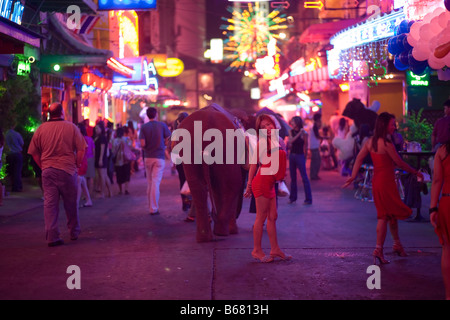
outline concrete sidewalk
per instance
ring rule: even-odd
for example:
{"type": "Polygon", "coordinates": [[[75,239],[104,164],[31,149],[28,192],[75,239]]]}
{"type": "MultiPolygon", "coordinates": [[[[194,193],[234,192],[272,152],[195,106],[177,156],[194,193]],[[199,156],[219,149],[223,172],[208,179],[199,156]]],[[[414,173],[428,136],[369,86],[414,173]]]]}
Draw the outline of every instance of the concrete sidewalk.
{"type": "MultiPolygon", "coordinates": [[[[177,175],[172,173],[168,161],[161,188],[160,216],[148,215],[146,196],[146,183],[142,170],[131,177],[130,196],[116,195],[109,199],[94,199],[94,207],[80,209],[82,233],[78,241],[70,241],[65,226],[65,216],[61,212],[60,219],[61,232],[66,245],[50,249],[45,244],[42,203],[37,186],[5,199],[5,205],[0,210],[0,299],[70,299],[109,300],[124,299],[147,300],[355,300],[363,299],[392,300],[402,299],[424,300],[445,298],[440,268],[440,245],[430,223],[399,221],[400,235],[409,257],[395,257],[392,251],[392,239],[388,233],[385,248],[385,255],[392,263],[380,267],[381,289],[367,288],[368,269],[373,263],[372,253],[376,237],[376,211],[373,203],[358,201],[353,196],[354,190],[339,188],[346,179],[333,171],[321,171],[321,180],[312,182],[313,202],[311,206],[303,206],[303,190],[300,182],[298,204],[287,205],[287,198],[279,198],[278,238],[281,248],[293,256],[292,260],[264,264],[254,261],[250,256],[253,244],[252,227],[255,215],[248,212],[249,200],[245,200],[243,210],[238,220],[239,234],[226,237],[217,237],[214,242],[198,244],[195,240],[195,223],[183,222],[186,214],[182,212],[177,175]],[[67,268],[74,264],[81,270],[81,290],[68,290],[67,281],[71,274],[67,268]]],[[[270,248],[266,232],[263,237],[263,245],[267,254],[270,248]]],[[[422,212],[426,212],[430,195],[423,197],[422,212]]]]}
{"type": "Polygon", "coordinates": [[[4,217],[17,215],[43,206],[43,194],[40,188],[34,178],[23,178],[23,192],[10,192],[8,187],[6,191],[6,195],[3,199],[3,204],[0,208],[0,216],[4,217]]]}

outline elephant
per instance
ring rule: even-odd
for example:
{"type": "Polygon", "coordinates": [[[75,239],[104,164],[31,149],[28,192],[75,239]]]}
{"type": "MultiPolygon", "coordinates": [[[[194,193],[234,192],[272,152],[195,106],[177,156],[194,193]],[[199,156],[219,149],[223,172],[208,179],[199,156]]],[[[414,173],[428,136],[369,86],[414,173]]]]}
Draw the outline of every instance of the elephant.
{"type": "Polygon", "coordinates": [[[194,112],[182,121],[177,130],[182,130],[176,141],[172,138],[172,152],[179,152],[182,162],[187,182],[189,186],[196,212],[196,242],[208,242],[213,240],[213,234],[219,236],[226,236],[238,233],[237,220],[242,208],[246,174],[238,147],[239,140],[231,145],[227,139],[226,130],[230,129],[236,132],[244,132],[237,118],[217,104],[213,104],[194,112]],[[214,226],[212,231],[207,198],[210,197],[212,209],[211,215],[214,226]],[[226,153],[233,151],[233,161],[225,160],[226,153]],[[204,134],[208,131],[215,134],[213,139],[204,134]],[[219,161],[220,155],[224,161],[219,161]],[[211,148],[214,144],[218,148],[211,148]],[[210,160],[215,156],[215,161],[210,160]]]}
{"type": "Polygon", "coordinates": [[[353,120],[358,130],[360,129],[362,124],[368,124],[372,133],[375,127],[375,123],[378,116],[376,112],[370,108],[366,108],[364,104],[362,103],[360,99],[354,98],[353,97],[352,101],[348,102],[344,110],[342,115],[349,118],[353,120]]]}

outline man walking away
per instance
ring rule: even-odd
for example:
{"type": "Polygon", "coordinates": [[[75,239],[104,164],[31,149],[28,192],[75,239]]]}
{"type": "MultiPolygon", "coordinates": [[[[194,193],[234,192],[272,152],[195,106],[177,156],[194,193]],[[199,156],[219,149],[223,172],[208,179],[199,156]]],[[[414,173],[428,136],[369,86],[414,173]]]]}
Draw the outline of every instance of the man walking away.
{"type": "Polygon", "coordinates": [[[147,194],[149,206],[149,211],[151,215],[155,215],[159,214],[160,185],[163,175],[165,164],[165,151],[167,139],[170,137],[171,133],[166,124],[156,120],[157,114],[157,109],[150,106],[147,110],[147,115],[150,121],[142,125],[139,137],[144,157],[147,182],[147,194]]]}
{"type": "Polygon", "coordinates": [[[64,109],[60,103],[53,103],[49,108],[50,120],[42,124],[36,131],[30,143],[28,152],[42,170],[42,181],[44,193],[44,215],[46,235],[46,239],[49,247],[59,246],[65,243],[61,240],[58,226],[59,206],[59,199],[62,198],[67,218],[67,224],[70,234],[71,240],[77,240],[81,230],[79,222],[77,200],[77,173],[78,169],[81,165],[87,145],[83,136],[77,126],[70,122],[64,120],[64,109]]]}

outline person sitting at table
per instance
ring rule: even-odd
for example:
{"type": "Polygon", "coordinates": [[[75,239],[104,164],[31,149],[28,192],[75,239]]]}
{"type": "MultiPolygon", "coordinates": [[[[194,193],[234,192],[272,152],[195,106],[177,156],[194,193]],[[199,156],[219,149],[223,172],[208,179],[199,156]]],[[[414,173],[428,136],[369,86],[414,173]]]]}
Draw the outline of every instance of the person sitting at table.
{"type": "MultiPolygon", "coordinates": [[[[433,226],[442,246],[441,269],[445,287],[446,295],[446,299],[450,301],[450,155],[450,138],[446,143],[437,150],[434,161],[434,172],[431,190],[430,209],[430,221],[433,226]],[[440,194],[441,196],[439,201],[440,194]]],[[[450,134],[450,126],[446,129],[450,134]]]]}
{"type": "Polygon", "coordinates": [[[450,126],[450,98],[443,103],[444,111],[444,117],[437,120],[433,129],[432,135],[431,140],[432,138],[432,150],[435,151],[443,144],[450,140],[450,134],[448,129],[450,126]]]}
{"type": "Polygon", "coordinates": [[[374,201],[377,211],[377,236],[376,247],[373,253],[374,261],[374,265],[378,261],[382,264],[386,264],[390,262],[384,258],[383,252],[383,248],[387,232],[387,228],[388,222],[394,242],[393,248],[394,252],[403,257],[407,255],[400,241],[398,229],[398,219],[406,219],[411,215],[412,209],[405,205],[401,199],[398,191],[395,179],[395,172],[396,166],[404,170],[412,173],[423,179],[423,175],[419,171],[414,169],[401,159],[395,148],[393,143],[390,139],[395,130],[395,116],[386,112],[382,112],[377,118],[373,137],[369,138],[363,146],[356,159],[351,176],[342,187],[344,188],[351,184],[356,178],[365,157],[370,153],[373,162],[374,172],[372,183],[372,189],[374,201]]]}

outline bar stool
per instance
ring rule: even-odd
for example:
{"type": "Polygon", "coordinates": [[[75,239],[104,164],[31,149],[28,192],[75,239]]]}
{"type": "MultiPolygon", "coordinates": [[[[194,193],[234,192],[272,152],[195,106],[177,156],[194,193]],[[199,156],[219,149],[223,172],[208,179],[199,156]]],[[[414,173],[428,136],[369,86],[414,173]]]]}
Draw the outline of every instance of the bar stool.
{"type": "Polygon", "coordinates": [[[407,174],[407,172],[403,171],[401,171],[397,169],[395,172],[395,179],[396,183],[401,199],[404,200],[405,198],[405,196],[404,187],[401,180],[401,175],[407,174]]]}
{"type": "Polygon", "coordinates": [[[358,187],[354,195],[355,198],[359,200],[364,201],[373,202],[372,188],[373,166],[367,164],[363,164],[360,168],[364,170],[363,177],[364,177],[362,181],[358,184],[358,187]]]}

